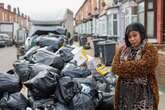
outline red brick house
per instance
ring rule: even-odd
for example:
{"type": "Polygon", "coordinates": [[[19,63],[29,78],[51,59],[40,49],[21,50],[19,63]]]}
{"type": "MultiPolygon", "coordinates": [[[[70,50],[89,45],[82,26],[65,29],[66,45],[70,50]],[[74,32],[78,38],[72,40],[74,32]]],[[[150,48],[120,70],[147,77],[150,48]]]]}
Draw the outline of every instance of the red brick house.
{"type": "Polygon", "coordinates": [[[19,9],[18,7],[17,9],[15,8],[12,9],[12,8],[9,4],[6,9],[5,7],[5,4],[4,3],[0,3],[0,22],[16,23],[20,24],[19,25],[27,30],[29,30],[30,26],[29,24],[30,22],[30,17],[27,17],[29,16],[22,14],[24,13],[20,14],[19,9]]]}

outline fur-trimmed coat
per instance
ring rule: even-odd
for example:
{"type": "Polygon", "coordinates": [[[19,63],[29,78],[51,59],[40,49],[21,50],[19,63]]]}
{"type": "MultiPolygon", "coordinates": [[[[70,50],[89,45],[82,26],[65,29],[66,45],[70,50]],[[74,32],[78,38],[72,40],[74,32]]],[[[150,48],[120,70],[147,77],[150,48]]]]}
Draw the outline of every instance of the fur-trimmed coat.
{"type": "Polygon", "coordinates": [[[156,108],[158,108],[159,98],[159,94],[158,87],[155,75],[155,69],[158,63],[158,54],[157,50],[152,44],[148,43],[147,43],[142,51],[142,58],[138,61],[125,61],[124,63],[120,63],[120,57],[122,49],[118,49],[120,50],[115,54],[112,65],[112,72],[117,75],[119,76],[118,79],[116,86],[115,93],[115,110],[119,110],[119,93],[121,78],[126,76],[124,75],[127,74],[127,77],[131,78],[135,78],[139,76],[141,76],[140,77],[144,75],[145,77],[147,74],[147,78],[149,82],[149,83],[151,86],[152,92],[154,96],[156,103],[155,101],[156,108]]]}

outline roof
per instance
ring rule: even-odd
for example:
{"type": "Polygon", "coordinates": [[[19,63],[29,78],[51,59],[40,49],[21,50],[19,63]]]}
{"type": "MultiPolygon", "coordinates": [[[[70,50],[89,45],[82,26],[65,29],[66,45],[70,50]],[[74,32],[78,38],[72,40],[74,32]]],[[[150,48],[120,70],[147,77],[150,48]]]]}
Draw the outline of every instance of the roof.
{"type": "Polygon", "coordinates": [[[85,0],[84,2],[78,10],[75,15],[76,17],[77,15],[81,9],[85,4],[88,0],[85,0]]]}
{"type": "Polygon", "coordinates": [[[32,23],[34,25],[43,25],[41,26],[46,25],[50,25],[48,26],[53,25],[62,25],[60,24],[64,21],[63,20],[49,21],[45,21],[33,20],[32,23]]]}

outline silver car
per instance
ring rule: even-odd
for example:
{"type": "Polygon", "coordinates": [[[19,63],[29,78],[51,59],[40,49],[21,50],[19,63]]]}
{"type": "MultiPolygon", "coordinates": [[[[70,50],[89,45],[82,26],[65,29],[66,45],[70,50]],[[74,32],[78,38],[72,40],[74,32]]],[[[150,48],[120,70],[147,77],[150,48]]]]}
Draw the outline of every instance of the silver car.
{"type": "Polygon", "coordinates": [[[4,40],[0,37],[0,47],[5,47],[6,45],[4,40]]]}
{"type": "Polygon", "coordinates": [[[0,35],[0,47],[5,47],[6,45],[6,43],[3,36],[0,35]]]}
{"type": "Polygon", "coordinates": [[[3,47],[8,46],[12,46],[13,45],[12,38],[7,34],[0,34],[0,46],[3,47]]]}

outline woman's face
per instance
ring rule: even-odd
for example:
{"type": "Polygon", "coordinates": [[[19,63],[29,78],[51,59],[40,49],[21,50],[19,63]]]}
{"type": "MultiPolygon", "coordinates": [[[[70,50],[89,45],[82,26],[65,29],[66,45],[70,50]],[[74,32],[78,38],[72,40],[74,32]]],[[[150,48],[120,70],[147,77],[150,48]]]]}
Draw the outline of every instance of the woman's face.
{"type": "Polygon", "coordinates": [[[131,31],[128,36],[128,41],[130,42],[131,46],[136,47],[137,47],[141,44],[141,40],[140,33],[137,31],[131,31]]]}

